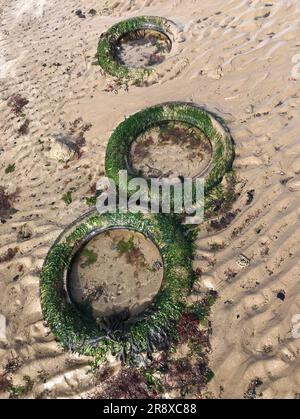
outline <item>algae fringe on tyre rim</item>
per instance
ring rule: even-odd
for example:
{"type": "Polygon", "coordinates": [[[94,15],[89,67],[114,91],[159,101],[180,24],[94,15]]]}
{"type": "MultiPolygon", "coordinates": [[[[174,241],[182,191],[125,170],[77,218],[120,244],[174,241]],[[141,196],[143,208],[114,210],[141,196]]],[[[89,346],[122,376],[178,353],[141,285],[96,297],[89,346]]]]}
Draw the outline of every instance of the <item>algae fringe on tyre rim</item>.
{"type": "Polygon", "coordinates": [[[65,349],[85,355],[95,357],[96,362],[104,361],[109,353],[113,354],[123,360],[133,360],[143,354],[149,354],[156,349],[167,347],[172,341],[176,340],[176,324],[186,307],[186,298],[192,286],[194,275],[192,268],[193,246],[193,237],[184,232],[183,227],[174,223],[170,218],[162,215],[124,214],[100,214],[93,210],[79,219],[63,232],[50,250],[44,264],[41,275],[40,288],[41,305],[45,320],[55,336],[65,349]],[[104,230],[117,227],[127,228],[141,233],[151,240],[160,250],[163,262],[164,276],[162,288],[155,298],[152,304],[134,324],[128,324],[124,330],[113,329],[109,330],[101,328],[93,318],[86,316],[68,299],[65,284],[66,276],[79,243],[92,232],[97,234],[104,230]]]}
{"type": "MultiPolygon", "coordinates": [[[[206,136],[210,142],[212,147],[212,157],[209,167],[204,176],[205,209],[208,210],[214,207],[213,193],[217,187],[219,196],[222,189],[220,185],[225,175],[231,172],[234,158],[234,143],[229,131],[220,117],[194,104],[178,102],[170,102],[147,108],[134,114],[123,121],[114,131],[109,140],[106,152],[106,159],[105,164],[106,176],[112,179],[119,187],[119,171],[124,170],[128,170],[128,182],[135,177],[141,175],[138,173],[134,174],[128,164],[128,155],[132,144],[137,137],[152,127],[164,122],[181,122],[194,126],[202,131],[206,136]]],[[[195,198],[195,181],[193,194],[195,198]]],[[[150,181],[148,181],[149,185],[150,191],[150,181]]]]}
{"type": "Polygon", "coordinates": [[[155,69],[150,67],[134,68],[119,64],[116,59],[116,47],[121,38],[132,32],[148,29],[163,33],[173,44],[173,34],[172,27],[175,28],[175,24],[169,20],[161,17],[151,16],[141,16],[119,22],[111,27],[108,31],[101,35],[98,46],[97,54],[100,67],[107,73],[118,78],[122,81],[140,82],[148,78],[151,74],[155,73],[155,69]]]}

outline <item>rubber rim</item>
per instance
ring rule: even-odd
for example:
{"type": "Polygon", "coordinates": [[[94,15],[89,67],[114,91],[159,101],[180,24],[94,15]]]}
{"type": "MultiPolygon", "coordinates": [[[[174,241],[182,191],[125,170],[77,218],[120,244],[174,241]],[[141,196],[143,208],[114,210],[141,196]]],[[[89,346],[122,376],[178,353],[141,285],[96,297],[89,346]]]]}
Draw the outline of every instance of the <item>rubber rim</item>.
{"type": "MultiPolygon", "coordinates": [[[[108,143],[105,162],[106,176],[110,178],[119,186],[119,171],[124,170],[128,170],[128,161],[127,157],[130,150],[131,145],[136,138],[144,132],[159,123],[172,121],[188,123],[200,129],[210,141],[212,146],[212,158],[208,170],[204,176],[205,182],[205,196],[209,199],[210,192],[222,182],[224,176],[232,170],[232,165],[234,158],[234,143],[229,131],[223,122],[219,117],[203,108],[197,106],[193,104],[178,102],[171,102],[158,105],[145,109],[134,114],[123,121],[115,130],[111,136],[108,143]]],[[[131,174],[129,170],[128,177],[128,182],[139,174],[131,174]]],[[[148,181],[149,186],[150,188],[150,181],[148,181]]]]}
{"type": "Polygon", "coordinates": [[[114,54],[114,50],[116,45],[121,38],[131,32],[146,29],[152,29],[164,34],[171,42],[173,45],[174,39],[172,29],[175,25],[174,23],[167,19],[161,17],[151,16],[141,16],[122,21],[112,26],[108,31],[101,35],[98,45],[98,49],[97,52],[99,65],[105,72],[122,80],[132,81],[133,82],[145,79],[155,72],[155,68],[147,67],[135,68],[119,64],[116,60],[114,54]]]}
{"type": "Polygon", "coordinates": [[[121,357],[133,358],[141,353],[149,352],[149,348],[159,348],[163,343],[170,342],[174,333],[174,327],[179,319],[185,307],[185,298],[189,292],[193,281],[192,259],[193,255],[192,239],[183,234],[181,227],[174,224],[168,217],[159,215],[127,214],[100,214],[96,211],[92,211],[77,220],[64,231],[56,241],[50,250],[44,264],[41,275],[40,288],[41,305],[45,320],[58,340],[64,348],[84,355],[93,356],[102,361],[111,353],[121,357]],[[86,237],[101,230],[118,227],[131,229],[141,233],[154,242],[161,252],[164,268],[164,278],[162,288],[155,298],[151,306],[143,313],[143,317],[135,323],[128,326],[127,333],[107,335],[107,331],[100,329],[96,322],[85,318],[76,306],[71,303],[66,294],[64,284],[65,278],[74,254],[78,248],[79,243],[86,237]]]}

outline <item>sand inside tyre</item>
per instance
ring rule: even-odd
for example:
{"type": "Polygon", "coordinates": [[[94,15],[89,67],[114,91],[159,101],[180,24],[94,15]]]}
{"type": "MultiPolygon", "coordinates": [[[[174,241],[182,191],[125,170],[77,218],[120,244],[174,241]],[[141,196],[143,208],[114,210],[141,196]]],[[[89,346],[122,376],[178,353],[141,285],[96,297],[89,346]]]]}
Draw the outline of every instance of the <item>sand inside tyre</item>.
{"type": "Polygon", "coordinates": [[[172,49],[172,44],[169,38],[161,32],[145,29],[147,30],[140,30],[129,33],[121,38],[116,46],[116,58],[119,64],[134,68],[149,67],[159,64],[165,60],[166,56],[172,49]]]}
{"type": "Polygon", "coordinates": [[[209,166],[212,155],[212,147],[209,140],[200,129],[186,123],[172,122],[166,122],[147,130],[134,141],[130,149],[129,158],[130,165],[134,172],[142,174],[145,178],[156,178],[178,176],[193,178],[205,173],[209,166]]]}
{"type": "Polygon", "coordinates": [[[99,323],[105,318],[118,315],[124,320],[130,320],[142,313],[151,303],[161,288],[163,277],[163,265],[159,250],[153,242],[140,233],[124,229],[114,229],[98,234],[79,250],[73,261],[72,267],[68,275],[68,288],[72,300],[80,309],[91,314],[99,323]]]}

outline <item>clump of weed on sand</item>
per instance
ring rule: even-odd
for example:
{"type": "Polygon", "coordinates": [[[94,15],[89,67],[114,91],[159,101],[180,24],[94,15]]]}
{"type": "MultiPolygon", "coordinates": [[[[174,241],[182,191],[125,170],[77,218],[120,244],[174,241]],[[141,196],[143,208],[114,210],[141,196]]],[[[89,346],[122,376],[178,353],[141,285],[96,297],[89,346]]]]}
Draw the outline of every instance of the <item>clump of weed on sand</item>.
{"type": "Polygon", "coordinates": [[[135,248],[133,235],[128,241],[122,240],[119,241],[117,245],[117,249],[118,251],[121,255],[123,254],[132,252],[135,248]]]}
{"type": "Polygon", "coordinates": [[[149,147],[154,144],[155,141],[154,140],[152,136],[149,136],[136,144],[134,152],[135,156],[142,160],[143,159],[147,158],[149,155],[149,147]]]}
{"type": "Polygon", "coordinates": [[[5,366],[5,372],[8,373],[14,373],[22,366],[22,362],[21,362],[20,358],[12,356],[8,359],[8,360],[5,366]]]}
{"type": "Polygon", "coordinates": [[[34,385],[34,381],[27,375],[23,375],[23,379],[24,385],[14,385],[12,381],[12,374],[19,370],[22,365],[20,358],[12,356],[7,360],[4,368],[4,372],[0,374],[0,393],[4,393],[9,392],[9,399],[18,399],[23,397],[28,394],[32,391],[34,385]]]}
{"type": "Polygon", "coordinates": [[[195,156],[195,151],[198,149],[211,155],[212,150],[211,145],[208,139],[203,132],[195,127],[186,124],[175,122],[169,122],[167,123],[162,123],[159,127],[159,145],[164,145],[167,143],[172,143],[178,145],[182,145],[183,142],[189,150],[193,151],[192,155],[195,156]]]}
{"type": "Polygon", "coordinates": [[[12,260],[16,255],[18,253],[19,249],[20,248],[16,247],[14,248],[10,248],[1,256],[0,257],[0,263],[8,262],[12,260]]]}
{"type": "Polygon", "coordinates": [[[10,164],[6,167],[5,172],[5,174],[9,174],[14,172],[16,167],[15,163],[11,164],[10,164]]]}
{"type": "Polygon", "coordinates": [[[29,130],[30,120],[27,118],[26,118],[19,128],[18,131],[19,136],[24,136],[29,134],[29,130]]]}
{"type": "Polygon", "coordinates": [[[132,235],[128,241],[122,240],[120,240],[117,244],[117,251],[119,252],[120,256],[125,255],[127,263],[132,265],[135,264],[144,267],[146,267],[146,262],[145,257],[141,250],[134,244],[134,238],[132,235]]]}
{"type": "Polygon", "coordinates": [[[10,384],[8,388],[8,391],[10,395],[9,398],[12,399],[19,399],[19,398],[28,394],[32,391],[34,385],[34,381],[28,376],[26,375],[23,377],[24,385],[16,385],[10,384]]]}
{"type": "Polygon", "coordinates": [[[96,262],[98,258],[97,254],[92,250],[88,249],[84,249],[79,256],[85,259],[83,263],[80,264],[81,268],[85,268],[90,266],[96,262]]]}
{"type": "Polygon", "coordinates": [[[67,131],[54,136],[56,141],[66,146],[75,153],[75,156],[79,159],[83,153],[82,149],[86,144],[85,133],[91,129],[92,124],[83,122],[82,118],[78,118],[69,123],[69,127],[67,131]]]}
{"type": "Polygon", "coordinates": [[[69,135],[72,135],[78,132],[81,134],[83,134],[91,129],[92,125],[91,123],[85,123],[81,117],[80,117],[69,123],[69,132],[68,130],[69,135]]]}
{"type": "Polygon", "coordinates": [[[13,209],[13,205],[19,193],[19,191],[17,188],[16,192],[9,194],[2,185],[1,187],[0,185],[0,219],[5,219],[14,214],[17,210],[13,209]]]}
{"type": "Polygon", "coordinates": [[[91,197],[86,197],[86,202],[87,206],[92,207],[96,205],[97,201],[97,197],[93,197],[93,196],[91,197]]]}
{"type": "Polygon", "coordinates": [[[8,105],[11,109],[14,114],[18,116],[21,116],[23,112],[23,108],[29,103],[29,100],[19,94],[13,94],[8,100],[8,105]]]}
{"type": "Polygon", "coordinates": [[[144,399],[155,398],[153,393],[152,395],[149,391],[147,387],[146,382],[143,376],[138,370],[129,368],[124,368],[115,376],[106,381],[104,390],[97,392],[90,397],[93,399],[144,399]]]}
{"type": "MultiPolygon", "coordinates": [[[[90,187],[88,191],[89,195],[90,194],[92,195],[85,198],[86,202],[86,205],[90,207],[96,206],[97,200],[97,185],[95,181],[90,187]]],[[[92,177],[91,178],[92,180],[92,177]]]]}
{"type": "Polygon", "coordinates": [[[251,381],[249,385],[247,390],[244,395],[244,399],[256,399],[256,398],[261,396],[261,394],[257,394],[257,390],[263,383],[261,379],[257,377],[251,381]]]}
{"type": "Polygon", "coordinates": [[[68,207],[73,201],[73,193],[75,192],[75,188],[71,188],[70,190],[63,195],[62,199],[68,207]]]}
{"type": "Polygon", "coordinates": [[[93,370],[95,377],[105,385],[90,396],[95,399],[114,398],[134,399],[141,398],[163,398],[171,392],[179,398],[191,396],[199,398],[204,398],[207,385],[214,376],[214,374],[209,367],[209,360],[210,344],[209,339],[211,332],[210,326],[202,326],[203,320],[207,320],[212,305],[217,297],[216,293],[212,291],[207,293],[199,303],[191,305],[182,315],[176,327],[173,331],[175,341],[171,348],[162,348],[159,354],[153,358],[150,352],[147,354],[148,360],[139,367],[122,367],[119,373],[110,378],[109,375],[97,377],[97,369],[93,370]],[[188,351],[184,356],[182,352],[182,347],[187,347],[188,351]]]}

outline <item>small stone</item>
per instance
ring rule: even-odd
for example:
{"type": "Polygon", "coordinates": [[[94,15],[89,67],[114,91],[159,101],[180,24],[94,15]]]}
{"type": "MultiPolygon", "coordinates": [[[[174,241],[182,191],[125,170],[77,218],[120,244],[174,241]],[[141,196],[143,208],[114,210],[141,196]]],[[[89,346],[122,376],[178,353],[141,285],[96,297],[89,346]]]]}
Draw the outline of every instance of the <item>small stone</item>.
{"type": "Polygon", "coordinates": [[[245,255],[241,254],[240,253],[236,261],[237,265],[241,267],[242,268],[248,267],[250,265],[250,261],[245,255]]]}
{"type": "Polygon", "coordinates": [[[207,73],[207,77],[217,80],[221,79],[223,76],[223,70],[221,66],[219,65],[217,68],[210,70],[207,73]]]}
{"type": "Polygon", "coordinates": [[[216,287],[214,283],[214,282],[213,278],[207,275],[204,275],[200,278],[196,279],[193,285],[193,291],[196,293],[203,293],[208,291],[215,291],[216,287]]]}
{"type": "Polygon", "coordinates": [[[75,14],[80,18],[86,18],[86,17],[83,13],[81,9],[77,9],[79,10],[76,10],[75,14]]]}
{"type": "Polygon", "coordinates": [[[284,301],[286,296],[284,291],[280,291],[277,295],[277,298],[281,300],[282,301],[284,301]]]}
{"type": "Polygon", "coordinates": [[[254,196],[255,190],[253,189],[249,191],[247,191],[247,200],[246,205],[250,205],[252,202],[254,198],[254,196]]]}
{"type": "Polygon", "coordinates": [[[254,106],[253,105],[249,105],[245,110],[245,112],[249,114],[254,112],[254,106]]]}

